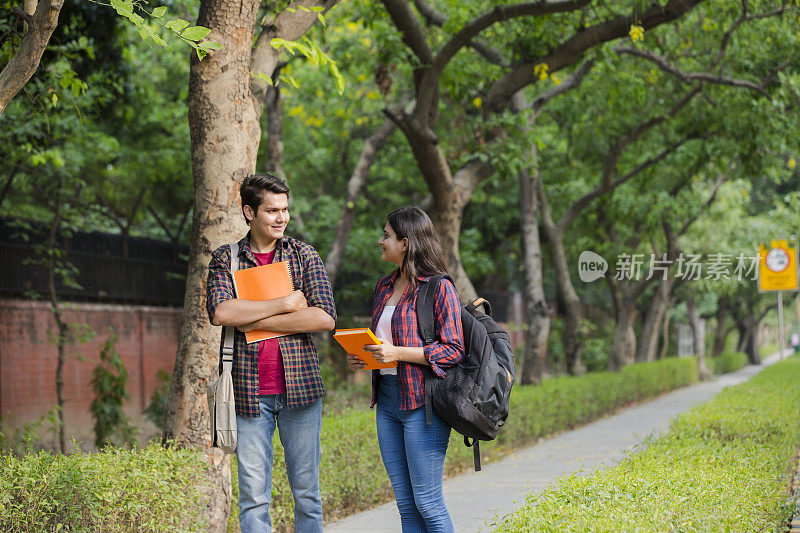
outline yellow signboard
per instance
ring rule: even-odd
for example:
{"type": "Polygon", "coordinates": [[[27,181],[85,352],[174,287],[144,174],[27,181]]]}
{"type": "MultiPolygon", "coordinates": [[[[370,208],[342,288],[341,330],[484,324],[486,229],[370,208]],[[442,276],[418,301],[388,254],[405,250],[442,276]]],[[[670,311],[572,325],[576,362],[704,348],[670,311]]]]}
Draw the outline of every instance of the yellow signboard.
{"type": "Polygon", "coordinates": [[[759,245],[759,259],[758,288],[760,292],[785,291],[798,290],[797,259],[796,248],[788,244],[786,240],[772,240],[769,248],[759,245]]]}

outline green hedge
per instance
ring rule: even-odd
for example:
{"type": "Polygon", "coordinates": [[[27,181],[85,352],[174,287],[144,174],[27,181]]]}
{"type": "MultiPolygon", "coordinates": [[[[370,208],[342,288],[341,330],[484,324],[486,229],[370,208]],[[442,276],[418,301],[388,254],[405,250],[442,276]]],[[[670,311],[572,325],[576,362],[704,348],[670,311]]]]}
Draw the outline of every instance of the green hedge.
{"type": "MultiPolygon", "coordinates": [[[[97,454],[77,453],[67,456],[42,452],[19,458],[9,453],[0,453],[0,464],[3,474],[0,484],[0,531],[31,532],[60,530],[70,531],[196,531],[204,529],[197,488],[202,478],[203,459],[187,450],[165,449],[155,444],[138,450],[128,451],[113,448],[97,454]]],[[[635,365],[619,372],[550,379],[537,386],[514,387],[509,421],[496,442],[486,444],[481,448],[486,461],[545,436],[590,421],[631,403],[692,383],[697,376],[695,359],[669,359],[661,362],[635,365]]],[[[321,482],[326,522],[392,499],[392,491],[379,455],[373,410],[364,408],[327,413],[323,416],[321,482]]],[[[285,472],[283,452],[276,435],[274,464],[272,517],[275,527],[284,529],[293,522],[293,502],[285,472]]],[[[447,460],[448,475],[471,468],[472,455],[454,431],[447,460]]],[[[229,529],[237,530],[236,477],[234,469],[234,505],[229,529]]]]}
{"type": "Polygon", "coordinates": [[[111,448],[101,453],[91,454],[80,452],[69,455],[40,452],[19,458],[7,452],[0,452],[0,531],[37,533],[45,531],[119,532],[145,531],[150,532],[203,531],[205,526],[199,504],[200,497],[197,487],[201,479],[203,461],[197,454],[186,450],[165,449],[156,444],[134,451],[111,448]]]}
{"type": "Polygon", "coordinates": [[[717,357],[707,358],[706,360],[709,370],[715,374],[723,374],[732,372],[740,369],[749,364],[749,361],[747,355],[741,352],[737,352],[733,351],[724,353],[717,357]]]}
{"type": "Polygon", "coordinates": [[[651,442],[645,451],[631,456],[616,467],[598,471],[589,477],[574,475],[541,493],[529,495],[523,508],[494,524],[498,531],[785,531],[793,506],[788,494],[794,464],[793,458],[800,439],[800,386],[800,358],[794,358],[766,369],[748,382],[725,390],[708,403],[693,409],[675,420],[667,434],[651,442]]]}
{"type": "MultiPolygon", "coordinates": [[[[487,461],[552,434],[589,422],[634,402],[653,397],[697,381],[697,364],[694,358],[670,358],[663,361],[633,365],[617,373],[597,373],[576,377],[564,377],[546,380],[537,386],[514,386],[508,423],[495,442],[482,444],[481,451],[487,461]]],[[[379,454],[373,410],[367,409],[349,409],[331,416],[323,416],[321,482],[326,522],[366,509],[391,499],[393,494],[379,454]]],[[[284,527],[293,523],[293,502],[283,466],[282,449],[276,435],[275,460],[271,513],[275,527],[284,527]]],[[[447,455],[446,469],[448,476],[472,468],[472,451],[464,446],[461,436],[453,431],[447,455]]],[[[237,509],[235,502],[229,529],[235,530],[237,509]]]]}

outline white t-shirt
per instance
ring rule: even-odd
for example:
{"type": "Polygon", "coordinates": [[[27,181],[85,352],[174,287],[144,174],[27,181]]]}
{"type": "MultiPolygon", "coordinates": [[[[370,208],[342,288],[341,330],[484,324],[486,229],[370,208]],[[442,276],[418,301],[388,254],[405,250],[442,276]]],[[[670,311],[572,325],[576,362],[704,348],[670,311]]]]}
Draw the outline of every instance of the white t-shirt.
{"type": "MultiPolygon", "coordinates": [[[[396,307],[387,305],[384,309],[379,319],[376,329],[376,336],[380,339],[388,340],[394,345],[394,340],[392,336],[391,327],[391,319],[396,307]]],[[[380,374],[385,375],[397,375],[397,367],[392,368],[379,369],[380,374]]]]}

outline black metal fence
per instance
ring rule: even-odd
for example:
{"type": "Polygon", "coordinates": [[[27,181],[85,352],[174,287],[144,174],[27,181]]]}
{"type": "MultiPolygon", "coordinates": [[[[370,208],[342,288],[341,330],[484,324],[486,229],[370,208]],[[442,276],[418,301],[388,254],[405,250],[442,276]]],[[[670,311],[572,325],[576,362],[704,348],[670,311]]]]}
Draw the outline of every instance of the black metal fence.
{"type": "MultiPolygon", "coordinates": [[[[74,232],[70,237],[61,237],[57,247],[66,252],[61,261],[75,269],[78,288],[65,285],[62,276],[56,276],[56,293],[64,300],[164,306],[183,306],[189,247],[150,239],[95,232],[90,233],[74,232]]],[[[47,241],[48,229],[40,224],[0,218],[0,294],[9,297],[29,297],[35,295],[45,298],[48,294],[46,256],[40,249],[47,241]]]]}

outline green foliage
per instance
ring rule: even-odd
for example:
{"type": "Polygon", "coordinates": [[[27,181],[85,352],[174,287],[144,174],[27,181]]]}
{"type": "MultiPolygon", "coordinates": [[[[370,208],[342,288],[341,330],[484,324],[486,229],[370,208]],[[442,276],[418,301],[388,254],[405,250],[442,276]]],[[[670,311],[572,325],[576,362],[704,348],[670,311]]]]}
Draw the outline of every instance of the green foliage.
{"type": "Polygon", "coordinates": [[[0,527],[3,531],[33,533],[44,531],[124,532],[137,531],[168,532],[205,531],[203,507],[198,486],[202,482],[203,460],[197,452],[175,448],[165,449],[158,445],[152,444],[144,448],[130,451],[109,446],[101,453],[88,454],[81,451],[68,455],[39,452],[19,458],[7,452],[0,452],[0,468],[3,472],[0,482],[0,527]]]}
{"type": "Polygon", "coordinates": [[[128,377],[128,373],[120,356],[115,347],[118,337],[113,331],[109,331],[109,335],[100,353],[100,362],[94,369],[92,374],[91,383],[94,393],[94,397],[90,405],[90,411],[94,420],[95,445],[101,447],[111,444],[113,436],[120,436],[125,444],[130,446],[134,444],[136,439],[136,430],[123,410],[123,403],[130,398],[126,388],[128,377]]]}
{"type": "Polygon", "coordinates": [[[211,41],[202,41],[210,33],[211,29],[200,26],[190,26],[190,23],[182,19],[167,20],[164,17],[168,8],[160,6],[148,11],[143,7],[148,3],[135,0],[110,0],[109,4],[96,0],[91,0],[96,3],[112,7],[121,16],[127,19],[134,24],[141,38],[146,42],[169,48],[168,44],[159,35],[156,27],[149,24],[137,11],[144,13],[185,43],[194,48],[200,61],[209,51],[222,48],[221,44],[211,41]]]}
{"type": "Polygon", "coordinates": [[[170,374],[160,368],[156,374],[156,385],[148,404],[143,412],[148,420],[154,424],[160,431],[163,431],[170,384],[170,374]]]}
{"type": "MultiPolygon", "coordinates": [[[[512,394],[509,420],[496,441],[481,447],[488,461],[539,439],[588,422],[630,404],[692,383],[697,380],[697,360],[672,358],[663,361],[633,365],[617,373],[602,373],[545,380],[540,386],[516,386],[512,394]]],[[[391,499],[393,490],[383,468],[377,441],[374,410],[365,409],[326,409],[323,419],[321,440],[322,460],[320,475],[325,520],[333,520],[391,499]]],[[[288,525],[293,522],[293,501],[283,465],[283,451],[276,434],[274,441],[274,468],[271,512],[275,526],[288,525]]],[[[463,437],[452,431],[446,462],[447,475],[468,470],[472,464],[472,450],[463,446],[463,437]]],[[[234,507],[232,517],[238,515],[238,508],[234,507]]],[[[234,470],[233,479],[236,486],[237,478],[234,470]]]]}
{"type": "Polygon", "coordinates": [[[730,352],[726,352],[717,357],[706,358],[706,363],[710,371],[715,374],[723,374],[735,371],[748,365],[749,361],[747,355],[741,352],[731,351],[730,352]]]}
{"type": "Polygon", "coordinates": [[[649,443],[645,451],[629,457],[616,467],[598,471],[587,477],[576,474],[562,480],[555,486],[541,493],[529,495],[524,506],[516,512],[499,519],[495,526],[500,531],[784,531],[793,509],[792,501],[787,497],[797,444],[800,440],[800,389],[795,385],[800,378],[800,359],[795,358],[766,369],[747,383],[726,389],[708,403],[693,409],[676,420],[667,434],[649,443]]]}
{"type": "MultiPolygon", "coordinates": [[[[274,48],[279,50],[284,49],[294,56],[296,51],[307,58],[314,67],[327,65],[335,80],[337,89],[340,95],[344,92],[345,84],[345,80],[340,72],[336,62],[313,41],[304,35],[300,41],[289,41],[285,39],[277,38],[272,39],[269,44],[274,48]]],[[[279,77],[297,90],[300,86],[297,79],[292,76],[283,74],[279,77]]],[[[263,73],[259,73],[252,75],[270,85],[273,85],[271,77],[263,73]]],[[[320,12],[319,17],[323,16],[320,12]]]]}
{"type": "Polygon", "coordinates": [[[54,406],[51,410],[45,413],[35,420],[28,421],[21,425],[15,425],[9,415],[0,420],[0,451],[2,451],[20,456],[31,453],[36,449],[39,438],[38,432],[47,423],[47,430],[54,435],[57,435],[61,422],[59,406],[54,406]]]}

